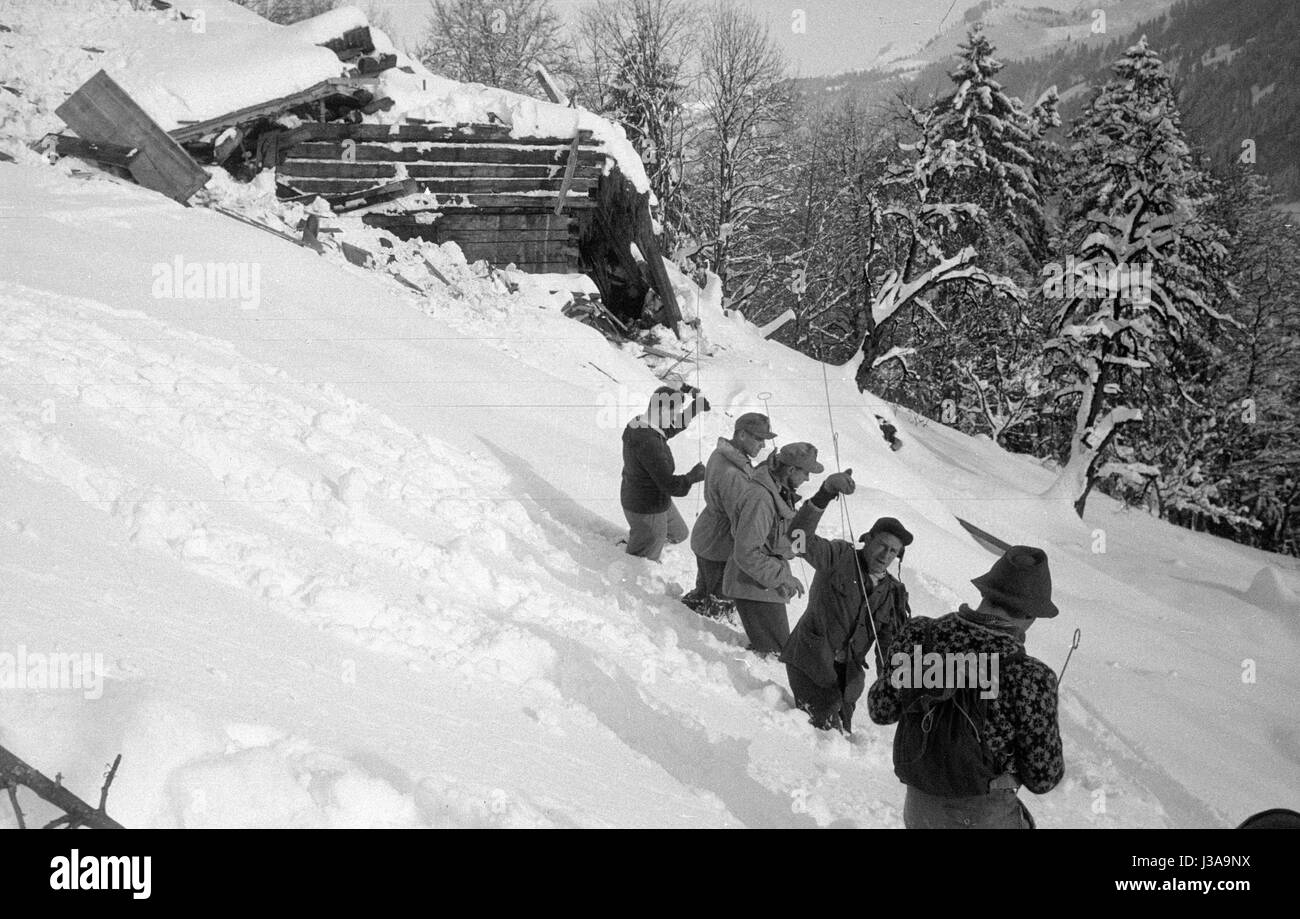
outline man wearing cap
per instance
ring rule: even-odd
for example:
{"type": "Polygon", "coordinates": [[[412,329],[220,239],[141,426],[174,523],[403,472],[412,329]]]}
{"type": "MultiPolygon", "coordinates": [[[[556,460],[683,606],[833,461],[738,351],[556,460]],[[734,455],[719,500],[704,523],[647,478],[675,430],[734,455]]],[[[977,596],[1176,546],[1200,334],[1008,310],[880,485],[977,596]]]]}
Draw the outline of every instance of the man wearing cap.
{"type": "Polygon", "coordinates": [[[731,555],[734,543],[732,531],[736,519],[740,497],[754,470],[750,461],[761,452],[766,442],[777,436],[771,431],[768,416],[757,413],[746,413],[737,418],[730,441],[721,437],[707,463],[704,484],[704,507],[691,532],[691,547],[697,559],[697,583],[693,592],[682,598],[682,603],[700,612],[716,607],[722,596],[722,583],[727,561],[731,555]]]}
{"type": "Polygon", "coordinates": [[[750,643],[750,649],[760,654],[779,653],[790,635],[785,605],[792,596],[803,596],[804,586],[792,575],[789,560],[795,557],[787,531],[798,499],[796,489],[808,480],[809,475],[823,471],[815,447],[806,443],[791,443],[774,452],[755,470],[740,496],[733,532],[734,546],[724,572],[722,593],[735,600],[738,614],[750,643]]]}
{"type": "Polygon", "coordinates": [[[681,543],[690,534],[687,526],[672,502],[672,497],[685,497],[692,485],[705,477],[705,465],[699,462],[686,475],[675,475],[675,461],[667,441],[685,430],[695,416],[709,410],[709,402],[693,387],[685,385],[678,389],[666,386],[658,388],[652,396],[646,413],[630,421],[622,434],[623,460],[620,500],[629,528],[626,553],[658,561],[665,543],[681,543]]]}
{"type": "MultiPolygon", "coordinates": [[[[1049,666],[1024,653],[1025,632],[1039,618],[1054,618],[1059,612],[1051,600],[1051,576],[1046,555],[1040,548],[1011,546],[989,571],[972,581],[983,599],[975,610],[964,604],[957,611],[936,619],[912,618],[899,633],[888,653],[890,663],[937,651],[941,655],[998,655],[995,689],[984,708],[980,770],[993,776],[986,785],[967,794],[941,794],[918,787],[920,770],[899,754],[901,726],[895,737],[895,772],[908,777],[903,823],[909,828],[1033,828],[1032,818],[1015,793],[1021,784],[1037,795],[1057,786],[1065,772],[1057,717],[1057,678],[1049,666]]],[[[904,693],[887,671],[880,674],[867,695],[870,718],[880,725],[918,716],[903,709],[904,693]]],[[[965,784],[985,785],[984,775],[965,784]]]]}
{"type": "Polygon", "coordinates": [[[865,687],[869,653],[874,645],[879,656],[911,615],[907,592],[902,582],[888,572],[888,567],[914,539],[898,519],[882,516],[862,538],[862,548],[842,539],[825,539],[814,532],[828,504],[842,494],[851,494],[855,489],[851,469],[828,476],[816,494],[803,504],[791,523],[790,534],[796,550],[816,571],[810,588],[808,605],[781,654],[797,707],[809,712],[811,724],[820,729],[852,732],[852,715],[865,687]]]}

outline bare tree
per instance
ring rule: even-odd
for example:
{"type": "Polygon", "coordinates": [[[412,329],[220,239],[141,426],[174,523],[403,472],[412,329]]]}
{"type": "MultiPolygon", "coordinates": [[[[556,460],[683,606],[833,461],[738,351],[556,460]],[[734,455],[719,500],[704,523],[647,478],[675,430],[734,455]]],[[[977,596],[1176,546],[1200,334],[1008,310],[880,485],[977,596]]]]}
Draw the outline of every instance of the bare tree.
{"type": "Polygon", "coordinates": [[[666,248],[672,248],[688,221],[685,203],[685,149],[688,142],[687,108],[695,80],[692,63],[699,18],[697,11],[685,0],[601,0],[584,10],[579,23],[584,49],[583,69],[587,103],[598,112],[621,122],[645,163],[650,182],[662,210],[666,248]]]}
{"type": "Polygon", "coordinates": [[[430,0],[430,13],[425,32],[414,55],[433,72],[461,81],[481,83],[531,95],[540,95],[540,90],[533,73],[533,63],[542,63],[552,75],[572,78],[577,65],[561,34],[562,22],[548,0],[430,0]]]}
{"type": "Polygon", "coordinates": [[[700,52],[701,86],[704,125],[702,178],[704,183],[701,222],[712,234],[712,268],[721,278],[729,303],[739,309],[758,287],[760,274],[773,268],[759,256],[745,266],[746,246],[743,238],[782,206],[778,190],[782,176],[781,138],[791,98],[784,57],[765,24],[733,0],[720,0],[706,13],[700,52]],[[731,277],[738,267],[748,277],[731,277]]]}

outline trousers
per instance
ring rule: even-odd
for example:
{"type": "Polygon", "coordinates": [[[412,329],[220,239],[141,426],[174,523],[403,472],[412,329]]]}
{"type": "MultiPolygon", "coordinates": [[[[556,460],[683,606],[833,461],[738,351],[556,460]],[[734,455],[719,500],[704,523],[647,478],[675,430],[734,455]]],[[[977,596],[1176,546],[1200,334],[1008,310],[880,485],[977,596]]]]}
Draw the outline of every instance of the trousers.
{"type": "Polygon", "coordinates": [[[726,561],[714,561],[697,555],[697,579],[695,589],[697,596],[702,597],[712,596],[717,597],[722,597],[722,583],[726,566],[726,561]]]}
{"type": "Polygon", "coordinates": [[[788,680],[798,708],[807,712],[814,727],[822,730],[841,729],[847,733],[852,732],[852,719],[858,699],[848,699],[845,694],[847,679],[846,664],[837,661],[834,665],[837,679],[835,686],[825,687],[818,685],[801,670],[789,664],[786,665],[788,680]]]}
{"type": "Polygon", "coordinates": [[[750,643],[750,650],[760,653],[780,653],[790,634],[785,604],[737,598],[735,602],[738,614],[750,643]]]}
{"type": "Polygon", "coordinates": [[[1034,829],[1035,825],[1032,816],[1012,789],[996,789],[984,795],[949,798],[933,796],[907,785],[904,807],[904,825],[909,829],[975,828],[980,829],[1034,829]]]}
{"type": "Polygon", "coordinates": [[[655,514],[641,514],[624,509],[624,513],[629,525],[629,535],[626,548],[626,554],[658,561],[665,543],[678,544],[689,538],[689,529],[674,505],[670,503],[668,511],[655,514]]]}

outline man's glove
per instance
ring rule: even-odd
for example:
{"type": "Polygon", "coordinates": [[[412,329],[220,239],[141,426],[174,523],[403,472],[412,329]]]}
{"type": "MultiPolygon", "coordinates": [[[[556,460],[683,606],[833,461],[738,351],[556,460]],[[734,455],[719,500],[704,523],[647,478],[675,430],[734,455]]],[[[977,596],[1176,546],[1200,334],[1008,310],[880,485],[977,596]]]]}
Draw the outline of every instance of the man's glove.
{"type": "Polygon", "coordinates": [[[820,488],[833,496],[852,494],[856,490],[856,485],[852,477],[852,468],[841,472],[835,473],[827,476],[820,488]]]}
{"type": "Polygon", "coordinates": [[[780,596],[787,601],[793,597],[797,596],[802,597],[805,591],[804,587],[800,581],[791,575],[787,575],[783,581],[775,588],[780,596]]]}
{"type": "Polygon", "coordinates": [[[687,474],[688,480],[693,484],[704,480],[706,476],[706,467],[702,462],[698,462],[687,474]]]}

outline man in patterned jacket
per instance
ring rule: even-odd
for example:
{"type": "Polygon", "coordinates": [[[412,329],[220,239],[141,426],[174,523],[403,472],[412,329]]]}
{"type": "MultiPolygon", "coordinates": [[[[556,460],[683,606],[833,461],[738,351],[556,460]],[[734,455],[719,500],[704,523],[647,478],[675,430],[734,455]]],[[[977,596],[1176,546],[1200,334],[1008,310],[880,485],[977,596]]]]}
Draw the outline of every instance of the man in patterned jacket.
{"type": "MultiPolygon", "coordinates": [[[[940,796],[907,784],[903,821],[908,828],[1034,828],[1032,818],[1015,793],[1021,784],[1036,795],[1048,792],[1060,782],[1064,769],[1057,713],[1057,682],[1054,672],[1044,663],[1024,653],[1024,634],[1037,618],[1053,618],[1059,613],[1051,598],[1051,581],[1046,554],[1039,548],[1015,546],[1007,550],[990,571],[972,581],[983,598],[975,610],[963,604],[958,611],[936,619],[914,617],[899,631],[886,658],[890,663],[933,652],[946,656],[998,655],[995,689],[985,708],[982,736],[978,740],[993,778],[985,791],[971,795],[940,796]]],[[[880,674],[868,693],[868,711],[875,724],[892,724],[905,714],[897,670],[880,674]]],[[[895,736],[895,771],[899,771],[901,727],[895,736]]]]}

